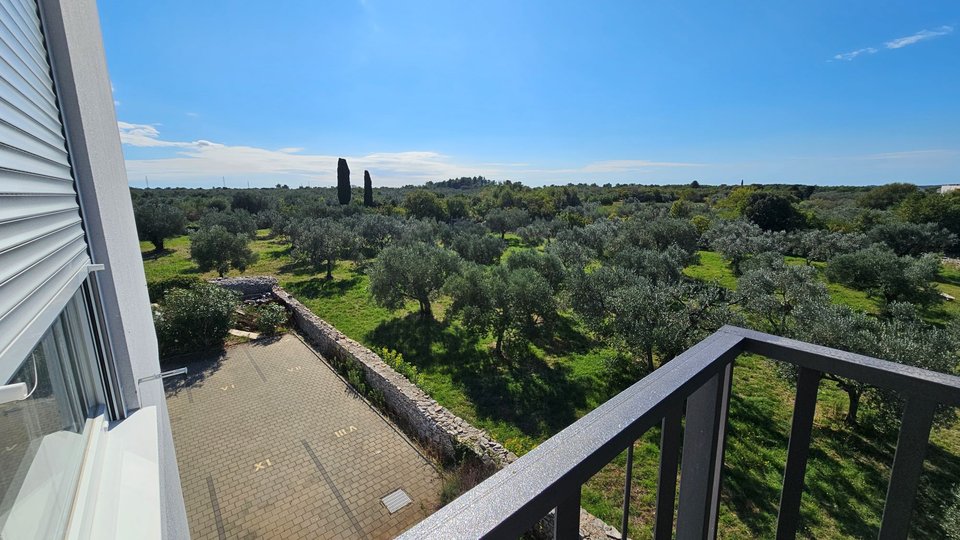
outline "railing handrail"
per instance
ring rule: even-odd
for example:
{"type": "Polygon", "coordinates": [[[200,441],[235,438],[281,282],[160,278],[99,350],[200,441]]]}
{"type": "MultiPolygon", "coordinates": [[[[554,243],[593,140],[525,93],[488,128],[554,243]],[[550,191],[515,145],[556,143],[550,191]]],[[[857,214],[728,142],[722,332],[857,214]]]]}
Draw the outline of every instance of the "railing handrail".
{"type": "Polygon", "coordinates": [[[874,386],[886,388],[910,395],[920,395],[947,405],[960,406],[960,377],[876,358],[728,325],[718,331],[739,335],[745,338],[744,347],[745,351],[826,373],[857,380],[874,386]]]}
{"type": "MultiPolygon", "coordinates": [[[[826,372],[897,390],[920,401],[960,405],[960,377],[935,372],[727,325],[539,445],[539,446],[404,533],[401,538],[450,538],[515,537],[530,529],[554,508],[558,508],[557,529],[560,536],[560,509],[566,508],[565,514],[579,513],[579,487],[649,429],[674,412],[676,418],[669,429],[680,430],[679,411],[686,400],[688,420],[683,444],[684,464],[682,468],[677,538],[714,536],[722,462],[727,405],[733,360],[742,352],[752,352],[798,365],[807,374],[802,392],[807,393],[808,411],[795,411],[787,476],[799,476],[799,489],[794,478],[785,478],[785,484],[801,491],[809,435],[793,437],[812,419],[820,373],[826,372]],[[685,518],[695,524],[681,523],[685,518]]],[[[908,466],[897,467],[902,454],[899,450],[893,471],[906,478],[896,484],[910,489],[914,471],[908,466]]],[[[927,408],[907,407],[905,414],[919,414],[920,429],[913,427],[912,438],[922,435],[927,408]]],[[[676,460],[661,456],[661,477],[676,476],[676,460]]],[[[672,529],[673,491],[658,499],[666,502],[669,524],[662,530],[672,529]]],[[[798,497],[791,521],[781,519],[795,528],[798,497]]],[[[902,459],[916,462],[912,454],[902,459]]]]}

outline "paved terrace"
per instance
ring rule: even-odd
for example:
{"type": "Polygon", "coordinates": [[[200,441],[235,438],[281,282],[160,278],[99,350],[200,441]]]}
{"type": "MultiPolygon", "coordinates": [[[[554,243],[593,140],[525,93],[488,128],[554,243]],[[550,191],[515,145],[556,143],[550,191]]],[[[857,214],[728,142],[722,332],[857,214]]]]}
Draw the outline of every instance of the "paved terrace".
{"type": "Polygon", "coordinates": [[[191,371],[188,379],[167,382],[167,398],[191,534],[195,540],[234,538],[391,538],[427,516],[437,507],[441,483],[438,473],[406,437],[354,393],[315,352],[295,336],[286,335],[272,342],[259,342],[230,347],[223,355],[185,364],[191,371]],[[398,489],[404,490],[413,501],[391,515],[381,499],[398,489]]]}

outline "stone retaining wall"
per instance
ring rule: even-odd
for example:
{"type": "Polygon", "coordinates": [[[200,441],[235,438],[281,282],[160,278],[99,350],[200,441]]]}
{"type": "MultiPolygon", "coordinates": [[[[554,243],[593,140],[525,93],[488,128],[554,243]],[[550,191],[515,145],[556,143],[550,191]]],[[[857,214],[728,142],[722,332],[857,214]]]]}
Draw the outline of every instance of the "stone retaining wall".
{"type": "Polygon", "coordinates": [[[270,276],[250,276],[248,277],[216,278],[208,281],[211,283],[239,293],[244,299],[262,296],[272,294],[273,288],[277,286],[278,282],[277,278],[270,276]]]}

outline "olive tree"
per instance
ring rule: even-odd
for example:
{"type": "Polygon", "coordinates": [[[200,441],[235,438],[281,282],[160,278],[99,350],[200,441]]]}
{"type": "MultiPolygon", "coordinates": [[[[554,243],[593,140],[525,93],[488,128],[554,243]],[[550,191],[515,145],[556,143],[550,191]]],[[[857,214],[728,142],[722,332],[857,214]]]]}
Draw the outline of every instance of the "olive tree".
{"type": "Polygon", "coordinates": [[[783,252],[784,233],[772,233],[768,231],[764,231],[754,223],[744,220],[724,220],[715,222],[705,235],[709,245],[713,250],[717,251],[730,262],[733,272],[738,276],[741,272],[741,265],[752,255],[770,251],[783,252]]]}
{"type": "Polygon", "coordinates": [[[485,220],[488,227],[492,230],[500,234],[501,239],[504,239],[507,232],[515,230],[529,223],[530,219],[529,214],[524,210],[516,208],[496,208],[487,213],[485,220]]]}
{"type": "Polygon", "coordinates": [[[351,257],[356,251],[358,242],[355,234],[341,223],[328,218],[314,221],[304,228],[293,242],[293,258],[309,262],[316,271],[326,270],[326,279],[333,280],[333,267],[338,259],[351,257]]]}
{"type": "Polygon", "coordinates": [[[433,321],[431,303],[437,296],[448,278],[459,270],[460,259],[454,252],[438,246],[421,242],[413,242],[388,246],[383,250],[374,262],[369,272],[370,280],[370,292],[377,303],[391,309],[400,308],[408,300],[417,301],[422,320],[433,321]]]}
{"type": "Polygon", "coordinates": [[[191,235],[191,244],[190,251],[191,257],[202,272],[215,269],[222,278],[232,267],[242,272],[257,260],[258,256],[249,248],[249,238],[245,235],[232,233],[222,226],[217,225],[207,228],[202,228],[191,235]]]}
{"type": "Polygon", "coordinates": [[[494,264],[498,262],[506,246],[504,241],[498,238],[485,234],[476,234],[466,232],[454,234],[450,240],[448,246],[460,255],[465,260],[479,264],[488,265],[494,264]]]}
{"type": "Polygon", "coordinates": [[[237,209],[238,210],[220,211],[214,211],[208,212],[201,217],[199,224],[201,229],[217,226],[221,226],[229,232],[235,234],[243,234],[251,238],[256,235],[257,225],[256,220],[253,215],[245,210],[237,209]]]}
{"type": "Polygon", "coordinates": [[[819,280],[816,268],[808,265],[787,265],[779,254],[767,253],[753,259],[748,269],[738,278],[737,293],[738,303],[753,320],[756,326],[774,334],[784,335],[793,330],[796,323],[795,312],[807,306],[816,307],[830,302],[826,286],[819,280]]]}
{"type": "Polygon", "coordinates": [[[680,283],[671,285],[659,284],[622,268],[603,266],[590,273],[573,274],[569,283],[572,306],[594,331],[632,354],[642,356],[647,371],[651,372],[656,368],[655,357],[659,356],[662,364],[696,341],[734,318],[724,292],[717,287],[702,284],[680,283]]]}
{"type": "Polygon", "coordinates": [[[451,277],[444,288],[453,299],[447,316],[460,319],[465,328],[477,334],[492,334],[495,339],[495,354],[504,359],[504,343],[507,338],[514,340],[529,339],[541,325],[549,327],[558,315],[551,285],[532,268],[509,268],[506,264],[488,268],[474,265],[462,272],[451,277]]]}
{"type": "Polygon", "coordinates": [[[939,276],[940,261],[936,254],[927,254],[917,258],[906,256],[901,257],[885,246],[874,245],[868,248],[835,257],[829,263],[826,269],[826,275],[830,280],[856,289],[865,291],[870,295],[881,299],[885,303],[898,302],[908,302],[926,306],[933,304],[939,300],[939,292],[933,282],[939,276]]]}
{"type": "Polygon", "coordinates": [[[179,206],[162,201],[148,201],[135,207],[135,220],[139,238],[151,242],[154,246],[156,251],[164,251],[164,241],[169,238],[183,234],[186,222],[185,214],[179,206]]]}

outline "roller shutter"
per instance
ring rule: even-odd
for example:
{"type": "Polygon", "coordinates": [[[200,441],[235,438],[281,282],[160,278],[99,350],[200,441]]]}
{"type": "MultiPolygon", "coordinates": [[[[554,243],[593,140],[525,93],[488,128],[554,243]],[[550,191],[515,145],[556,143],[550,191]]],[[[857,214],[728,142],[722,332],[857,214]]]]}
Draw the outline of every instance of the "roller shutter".
{"type": "Polygon", "coordinates": [[[89,258],[66,144],[36,3],[32,0],[0,0],[0,385],[8,379],[85,278],[89,258]]]}

